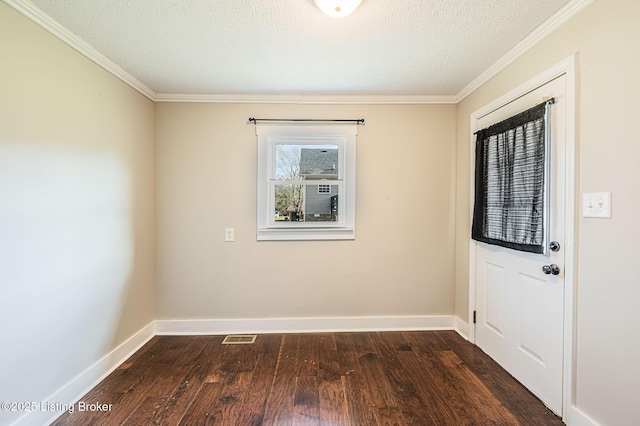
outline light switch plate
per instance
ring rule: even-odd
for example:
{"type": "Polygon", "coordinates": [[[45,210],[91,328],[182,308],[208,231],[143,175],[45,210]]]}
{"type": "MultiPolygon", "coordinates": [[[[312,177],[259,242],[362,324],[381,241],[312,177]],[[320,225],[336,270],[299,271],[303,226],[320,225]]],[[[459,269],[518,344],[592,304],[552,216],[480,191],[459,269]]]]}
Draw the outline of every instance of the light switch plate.
{"type": "Polygon", "coordinates": [[[583,209],[582,216],[585,218],[611,218],[611,192],[601,192],[597,193],[583,193],[583,209]]]}

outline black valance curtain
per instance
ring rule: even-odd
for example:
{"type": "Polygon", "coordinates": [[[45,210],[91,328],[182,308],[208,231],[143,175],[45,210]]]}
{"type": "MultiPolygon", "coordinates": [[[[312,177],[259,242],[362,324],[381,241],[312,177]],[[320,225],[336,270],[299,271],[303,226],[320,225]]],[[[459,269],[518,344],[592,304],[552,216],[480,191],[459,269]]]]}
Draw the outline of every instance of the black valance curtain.
{"type": "Polygon", "coordinates": [[[522,251],[536,253],[544,253],[545,235],[545,138],[546,134],[545,121],[547,101],[508,119],[477,132],[476,147],[475,194],[472,234],[474,240],[522,251]]]}

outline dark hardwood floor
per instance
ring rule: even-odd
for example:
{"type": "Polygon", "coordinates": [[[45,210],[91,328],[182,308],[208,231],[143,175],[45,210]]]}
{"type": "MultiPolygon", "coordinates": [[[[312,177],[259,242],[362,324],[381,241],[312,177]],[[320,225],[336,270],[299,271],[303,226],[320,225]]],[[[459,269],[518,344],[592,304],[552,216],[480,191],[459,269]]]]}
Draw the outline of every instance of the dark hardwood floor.
{"type": "Polygon", "coordinates": [[[274,334],[259,335],[252,345],[221,345],[224,336],[157,336],[80,400],[85,404],[106,404],[107,411],[76,411],[62,415],[53,425],[279,425],[563,425],[562,421],[520,384],[477,348],[452,331],[378,332],[354,333],[274,334]]]}

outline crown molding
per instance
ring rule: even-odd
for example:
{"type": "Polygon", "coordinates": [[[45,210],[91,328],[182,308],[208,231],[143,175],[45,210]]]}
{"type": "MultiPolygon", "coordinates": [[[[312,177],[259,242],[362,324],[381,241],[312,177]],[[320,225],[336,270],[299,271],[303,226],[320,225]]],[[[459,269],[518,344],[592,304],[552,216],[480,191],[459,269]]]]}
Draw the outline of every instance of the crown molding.
{"type": "Polygon", "coordinates": [[[34,22],[89,59],[119,79],[151,100],[155,100],[155,92],[121,67],[99,52],[95,48],[62,25],[27,0],[1,0],[5,3],[34,22]]]}
{"type": "Polygon", "coordinates": [[[99,52],[95,48],[63,26],[27,0],[1,0],[13,8],[128,85],[153,101],[158,102],[233,103],[292,104],[397,105],[434,104],[457,104],[498,74],[517,59],[578,13],[597,0],[572,0],[526,37],[496,62],[455,95],[439,95],[435,96],[421,95],[277,95],[255,94],[189,94],[157,93],[121,67],[99,52]]]}
{"type": "Polygon", "coordinates": [[[455,96],[432,96],[410,95],[277,95],[255,94],[184,94],[158,93],[154,99],[158,102],[179,102],[222,103],[283,104],[351,104],[363,105],[367,104],[382,105],[433,104],[455,104],[457,101],[455,96]]]}
{"type": "Polygon", "coordinates": [[[461,101],[498,74],[520,57],[544,39],[570,19],[596,1],[597,0],[572,0],[533,31],[522,40],[513,48],[459,92],[455,97],[457,103],[461,101]]]}

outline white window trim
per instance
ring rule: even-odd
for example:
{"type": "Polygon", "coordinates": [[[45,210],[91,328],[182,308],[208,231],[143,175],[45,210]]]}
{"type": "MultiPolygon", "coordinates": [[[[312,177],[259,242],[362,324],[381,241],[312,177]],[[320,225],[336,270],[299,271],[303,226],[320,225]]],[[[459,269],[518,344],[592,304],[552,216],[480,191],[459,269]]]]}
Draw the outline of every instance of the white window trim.
{"type": "Polygon", "coordinates": [[[357,124],[336,126],[322,125],[292,125],[288,126],[256,125],[256,132],[258,143],[257,217],[257,240],[355,240],[355,180],[356,174],[355,165],[357,124]],[[340,213],[340,223],[316,223],[312,222],[294,223],[274,223],[272,201],[270,197],[270,187],[273,181],[274,157],[274,143],[294,139],[296,144],[317,143],[340,145],[342,159],[339,166],[340,181],[330,181],[330,184],[341,185],[339,205],[340,213]]]}

